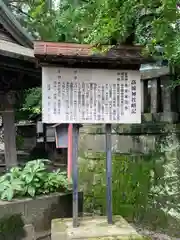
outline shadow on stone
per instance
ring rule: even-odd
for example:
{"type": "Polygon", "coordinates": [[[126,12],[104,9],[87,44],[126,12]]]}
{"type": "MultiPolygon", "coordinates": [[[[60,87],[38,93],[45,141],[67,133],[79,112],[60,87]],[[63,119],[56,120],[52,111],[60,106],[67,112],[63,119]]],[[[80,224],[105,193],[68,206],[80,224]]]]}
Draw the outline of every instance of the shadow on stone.
{"type": "MultiPolygon", "coordinates": [[[[52,219],[63,218],[72,218],[72,211],[73,213],[72,204],[72,193],[69,193],[69,194],[62,196],[59,198],[58,203],[51,204],[50,208],[48,208],[45,210],[44,211],[42,221],[39,221],[34,224],[35,230],[35,231],[39,230],[48,231],[51,227],[51,223],[52,219]]],[[[79,217],[82,217],[83,215],[83,192],[79,192],[78,199],[78,207],[79,217]]]]}
{"type": "Polygon", "coordinates": [[[17,215],[6,216],[0,219],[0,239],[3,240],[20,240],[26,237],[26,233],[24,229],[24,222],[23,222],[21,214],[15,214],[17,215]]]}

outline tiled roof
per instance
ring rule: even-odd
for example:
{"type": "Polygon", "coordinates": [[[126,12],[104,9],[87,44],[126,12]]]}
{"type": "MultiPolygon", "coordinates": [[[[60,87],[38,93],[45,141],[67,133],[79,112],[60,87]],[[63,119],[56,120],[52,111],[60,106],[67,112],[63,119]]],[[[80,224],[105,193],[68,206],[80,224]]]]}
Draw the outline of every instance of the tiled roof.
{"type": "Polygon", "coordinates": [[[90,45],[80,44],[61,43],[47,42],[43,42],[38,41],[34,42],[34,54],[37,55],[55,55],[74,56],[88,56],[90,53],[91,49],[90,45]]]}

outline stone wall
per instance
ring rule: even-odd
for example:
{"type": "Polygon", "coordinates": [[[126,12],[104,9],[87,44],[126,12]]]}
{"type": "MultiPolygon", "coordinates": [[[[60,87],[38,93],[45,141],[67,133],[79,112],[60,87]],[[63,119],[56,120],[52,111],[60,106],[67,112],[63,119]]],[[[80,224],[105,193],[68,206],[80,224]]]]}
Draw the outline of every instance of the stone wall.
{"type": "MultiPolygon", "coordinates": [[[[154,152],[160,151],[160,147],[164,142],[168,136],[173,134],[177,136],[176,137],[177,144],[180,143],[180,124],[176,124],[159,122],[144,122],[146,123],[129,125],[124,124],[120,125],[112,125],[112,143],[113,151],[116,152],[126,154],[148,154],[154,152]]],[[[105,130],[103,125],[91,125],[81,127],[80,140],[80,148],[82,151],[101,152],[105,152],[105,130]]]]}
{"type": "MultiPolygon", "coordinates": [[[[0,239],[17,240],[35,240],[39,239],[48,240],[50,239],[51,225],[51,220],[57,218],[72,217],[72,194],[51,194],[50,196],[46,196],[38,197],[34,199],[14,200],[12,202],[0,201],[0,239]]],[[[79,193],[79,213],[82,213],[83,209],[83,197],[82,193],[79,193]]]]}

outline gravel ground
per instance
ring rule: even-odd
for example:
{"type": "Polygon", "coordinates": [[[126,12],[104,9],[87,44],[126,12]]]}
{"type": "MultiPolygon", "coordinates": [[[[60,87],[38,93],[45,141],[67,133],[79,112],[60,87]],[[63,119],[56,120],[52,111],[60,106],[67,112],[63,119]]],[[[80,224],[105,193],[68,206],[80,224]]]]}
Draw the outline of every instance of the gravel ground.
{"type": "Polygon", "coordinates": [[[178,238],[171,237],[165,234],[160,233],[151,231],[144,229],[143,229],[139,227],[135,226],[137,232],[142,235],[148,237],[149,237],[154,240],[180,240],[180,237],[178,238]]]}

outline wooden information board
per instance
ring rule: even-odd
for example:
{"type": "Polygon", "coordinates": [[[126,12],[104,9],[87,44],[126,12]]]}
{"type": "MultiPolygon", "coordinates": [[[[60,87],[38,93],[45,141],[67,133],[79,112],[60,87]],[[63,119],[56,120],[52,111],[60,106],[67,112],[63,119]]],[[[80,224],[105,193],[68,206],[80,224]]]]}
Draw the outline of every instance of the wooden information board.
{"type": "Polygon", "coordinates": [[[48,123],[90,123],[94,124],[105,123],[141,123],[141,106],[140,102],[141,98],[140,75],[140,71],[107,70],[101,69],[81,69],[50,67],[43,67],[42,72],[42,90],[43,94],[42,98],[43,112],[43,122],[48,123]]]}

